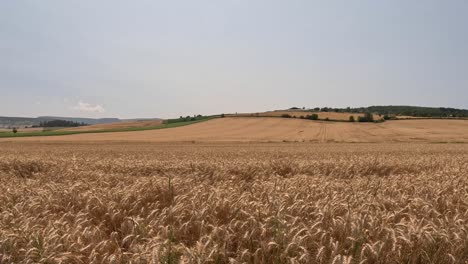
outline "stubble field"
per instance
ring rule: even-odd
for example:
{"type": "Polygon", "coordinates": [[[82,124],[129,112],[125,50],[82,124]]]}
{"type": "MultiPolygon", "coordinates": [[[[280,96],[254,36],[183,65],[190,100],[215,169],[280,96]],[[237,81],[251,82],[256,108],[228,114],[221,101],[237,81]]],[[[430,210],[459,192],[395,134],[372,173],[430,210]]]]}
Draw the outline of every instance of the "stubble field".
{"type": "Polygon", "coordinates": [[[255,143],[170,144],[166,143],[74,143],[0,142],[0,263],[466,263],[468,256],[468,144],[391,143],[373,144],[255,143]]]}

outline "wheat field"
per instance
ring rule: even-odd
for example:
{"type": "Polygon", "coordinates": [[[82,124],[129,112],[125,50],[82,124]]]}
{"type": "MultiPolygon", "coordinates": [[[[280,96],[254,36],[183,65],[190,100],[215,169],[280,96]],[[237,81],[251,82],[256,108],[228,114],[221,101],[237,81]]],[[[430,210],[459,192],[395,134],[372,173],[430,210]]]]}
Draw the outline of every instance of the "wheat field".
{"type": "Polygon", "coordinates": [[[0,263],[468,263],[468,144],[331,144],[297,143],[190,144],[134,143],[3,143],[0,148],[0,263]]]}

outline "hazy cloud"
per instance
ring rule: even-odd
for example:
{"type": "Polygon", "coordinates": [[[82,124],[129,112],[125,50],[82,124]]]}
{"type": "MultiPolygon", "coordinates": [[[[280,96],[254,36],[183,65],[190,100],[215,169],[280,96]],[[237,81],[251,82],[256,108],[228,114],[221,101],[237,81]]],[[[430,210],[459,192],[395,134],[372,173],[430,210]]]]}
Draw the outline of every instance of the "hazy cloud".
{"type": "Polygon", "coordinates": [[[72,107],[73,110],[77,110],[81,112],[92,113],[104,113],[105,111],[104,107],[103,106],[98,104],[94,105],[89,103],[84,102],[80,100],[76,106],[72,107]]]}

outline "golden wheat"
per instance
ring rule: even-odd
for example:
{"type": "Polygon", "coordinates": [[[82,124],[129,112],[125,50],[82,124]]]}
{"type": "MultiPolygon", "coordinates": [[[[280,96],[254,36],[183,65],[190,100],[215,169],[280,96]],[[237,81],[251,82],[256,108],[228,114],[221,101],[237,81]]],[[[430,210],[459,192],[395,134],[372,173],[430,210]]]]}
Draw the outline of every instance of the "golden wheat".
{"type": "Polygon", "coordinates": [[[2,143],[0,155],[0,263],[466,263],[468,256],[468,144],[320,144],[298,143],[252,144],[66,144],[2,143]]]}

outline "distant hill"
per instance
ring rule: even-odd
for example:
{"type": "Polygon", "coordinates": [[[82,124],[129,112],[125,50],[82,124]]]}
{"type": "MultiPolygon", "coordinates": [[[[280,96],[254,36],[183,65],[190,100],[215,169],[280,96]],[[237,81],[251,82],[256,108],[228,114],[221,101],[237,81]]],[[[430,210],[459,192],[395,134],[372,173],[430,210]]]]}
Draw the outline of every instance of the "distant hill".
{"type": "Polygon", "coordinates": [[[15,117],[4,117],[0,116],[0,127],[4,128],[11,127],[22,127],[35,125],[39,125],[40,122],[50,121],[52,120],[47,119],[35,118],[15,117]]]}
{"type": "MultiPolygon", "coordinates": [[[[350,113],[371,113],[384,115],[397,116],[427,117],[441,118],[454,117],[468,117],[468,110],[464,109],[460,109],[443,107],[432,107],[410,106],[403,106],[405,105],[397,106],[390,105],[388,106],[375,106],[352,108],[337,108],[327,107],[308,109],[308,111],[312,110],[316,111],[327,112],[350,113]]],[[[295,107],[288,109],[288,111],[305,111],[301,109],[296,107],[295,107]]]]}
{"type": "Polygon", "coordinates": [[[41,122],[39,126],[40,127],[48,128],[65,127],[73,127],[88,126],[84,123],[82,123],[64,120],[52,120],[54,121],[41,122]]]}
{"type": "Polygon", "coordinates": [[[40,119],[57,120],[62,120],[75,122],[89,124],[89,125],[98,124],[105,124],[112,123],[121,122],[121,120],[117,118],[102,118],[98,119],[88,118],[82,118],[66,117],[46,116],[37,117],[40,119]]]}
{"type": "Polygon", "coordinates": [[[61,120],[73,122],[89,124],[90,125],[115,123],[132,121],[143,120],[162,120],[157,118],[151,119],[129,119],[107,118],[101,118],[97,119],[89,118],[65,117],[49,116],[41,116],[36,118],[20,117],[4,117],[0,116],[0,127],[6,128],[9,127],[17,127],[36,126],[43,122],[47,122],[55,120],[61,120]]]}
{"type": "Polygon", "coordinates": [[[355,108],[351,108],[352,112],[367,112],[376,113],[384,115],[409,116],[420,117],[468,117],[468,110],[464,109],[449,108],[443,107],[430,107],[408,106],[369,106],[371,107],[355,108]]]}

